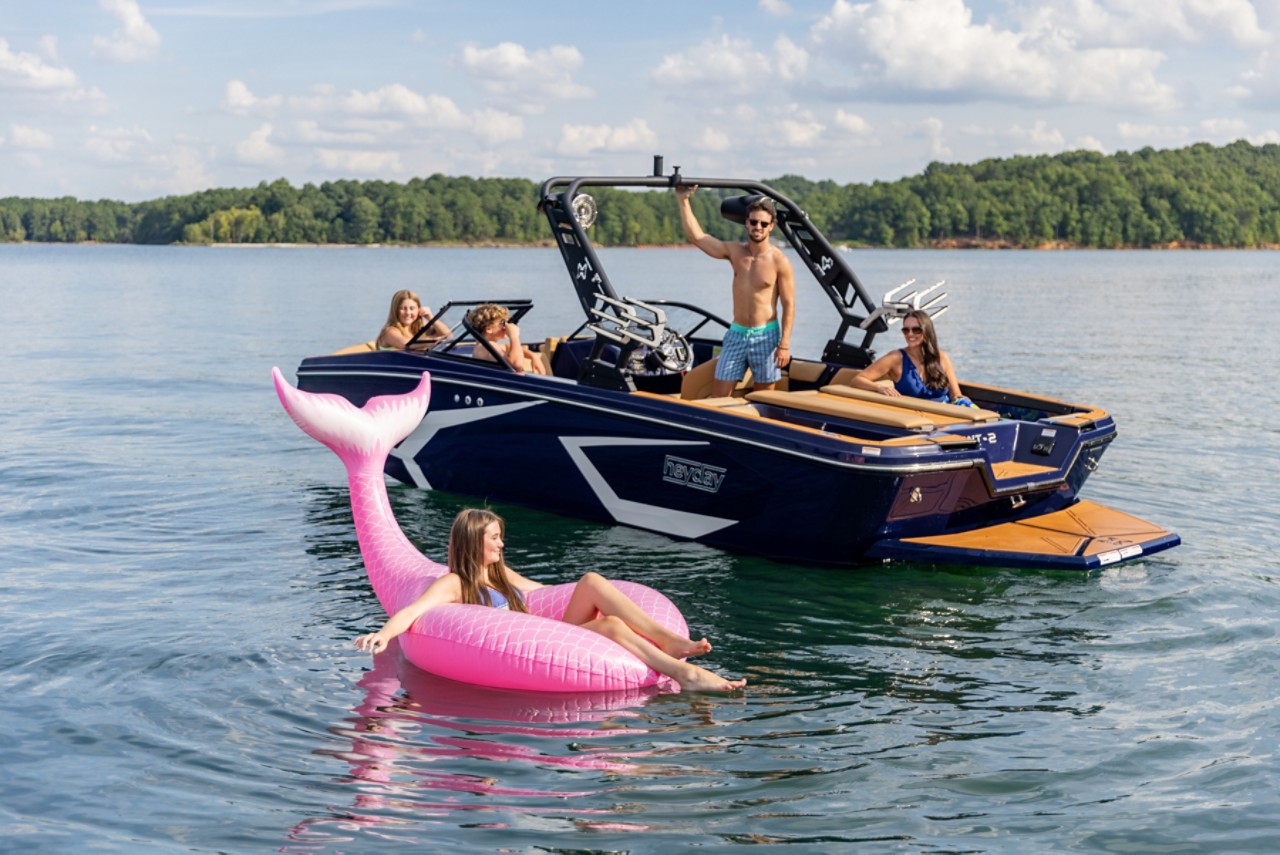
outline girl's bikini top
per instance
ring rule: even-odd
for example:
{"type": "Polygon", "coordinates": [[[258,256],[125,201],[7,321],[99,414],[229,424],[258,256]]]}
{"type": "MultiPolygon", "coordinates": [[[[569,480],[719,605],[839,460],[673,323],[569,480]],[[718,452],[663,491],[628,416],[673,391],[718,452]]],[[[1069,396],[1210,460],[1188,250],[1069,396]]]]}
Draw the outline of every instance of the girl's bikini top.
{"type": "MultiPolygon", "coordinates": [[[[483,590],[489,605],[494,608],[505,610],[510,610],[510,605],[508,599],[501,593],[495,589],[484,586],[483,590]]],[[[517,598],[520,593],[517,592],[517,598]]]]}

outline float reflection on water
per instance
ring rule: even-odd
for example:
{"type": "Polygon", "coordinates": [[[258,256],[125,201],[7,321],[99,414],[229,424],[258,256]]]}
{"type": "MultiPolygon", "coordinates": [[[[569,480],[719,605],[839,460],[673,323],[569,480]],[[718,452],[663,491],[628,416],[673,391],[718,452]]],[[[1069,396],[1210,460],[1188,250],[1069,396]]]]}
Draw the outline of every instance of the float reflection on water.
{"type": "MultiPolygon", "coordinates": [[[[567,806],[565,800],[599,795],[609,790],[598,777],[632,774],[648,752],[628,752],[626,759],[617,759],[608,751],[586,751],[577,741],[601,738],[625,727],[631,736],[648,732],[629,724],[642,720],[637,710],[662,692],[652,687],[601,693],[525,693],[485,688],[453,681],[421,671],[403,659],[395,640],[357,684],[365,695],[350,719],[330,732],[351,742],[348,749],[319,748],[315,753],[339,758],[351,765],[350,775],[341,783],[357,788],[349,807],[298,822],[289,833],[290,840],[306,844],[351,842],[352,831],[377,829],[380,837],[390,833],[384,826],[405,828],[465,811],[550,814],[572,819],[615,813],[612,808],[567,806]],[[539,789],[502,784],[496,771],[512,764],[590,773],[585,789],[539,789]],[[453,794],[443,799],[425,800],[427,791],[447,791],[453,794]],[[545,746],[521,743],[520,736],[533,741],[549,740],[545,746]]],[[[662,773],[651,765],[645,774],[662,773]]]]}

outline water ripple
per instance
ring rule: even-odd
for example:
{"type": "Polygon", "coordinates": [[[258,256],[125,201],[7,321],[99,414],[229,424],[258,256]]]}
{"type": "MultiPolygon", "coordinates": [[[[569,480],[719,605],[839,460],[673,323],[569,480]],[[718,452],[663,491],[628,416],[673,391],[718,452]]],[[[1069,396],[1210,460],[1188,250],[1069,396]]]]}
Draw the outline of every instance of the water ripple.
{"type": "MultiPolygon", "coordinates": [[[[1015,364],[1028,389],[1095,400],[1115,414],[1121,430],[1086,495],[1168,525],[1185,538],[1181,549],[1092,575],[906,564],[837,571],[797,568],[508,506],[509,561],[535,578],[555,583],[601,567],[665,591],[715,646],[706,665],[750,678],[750,690],[732,698],[656,693],[560,697],[484,690],[424,675],[391,652],[369,660],[350,641],[384,619],[363,572],[340,462],[297,431],[273,400],[268,370],[353,336],[350,317],[385,312],[383,289],[355,289],[376,255],[355,250],[226,253],[174,248],[0,247],[11,373],[0,423],[0,610],[2,827],[14,851],[649,852],[769,845],[805,852],[1272,851],[1280,808],[1275,753],[1280,671],[1275,659],[1279,483],[1266,469],[1279,430],[1268,421],[1280,393],[1240,368],[1247,354],[1227,318],[1186,312],[1200,284],[1232,288],[1267,330],[1274,325],[1274,258],[1261,254],[859,253],[866,281],[899,281],[936,270],[962,296],[943,320],[949,350],[967,374],[998,378],[1015,364]],[[102,321],[89,348],[61,339],[49,301],[74,302],[102,321]],[[205,323],[180,348],[166,340],[175,299],[205,323]],[[295,281],[311,295],[299,310],[295,281]]],[[[488,253],[478,280],[474,253],[446,250],[377,253],[382,281],[416,283],[423,269],[477,291],[542,292],[527,270],[555,270],[555,250],[488,253]]],[[[464,497],[392,487],[392,504],[410,539],[438,559],[464,497]]],[[[627,281],[670,280],[683,254],[612,251],[627,281]]],[[[578,321],[539,302],[529,334],[563,334],[578,321]]],[[[689,293],[710,306],[723,298],[723,272],[711,266],[689,293]]],[[[797,343],[825,341],[814,312],[800,317],[797,343]]]]}

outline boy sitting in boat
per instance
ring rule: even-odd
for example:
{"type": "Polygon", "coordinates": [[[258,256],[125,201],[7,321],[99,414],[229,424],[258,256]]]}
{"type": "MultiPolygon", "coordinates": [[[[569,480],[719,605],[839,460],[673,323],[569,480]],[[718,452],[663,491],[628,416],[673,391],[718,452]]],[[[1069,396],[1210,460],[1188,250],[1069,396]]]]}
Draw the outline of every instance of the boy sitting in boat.
{"type": "MultiPolygon", "coordinates": [[[[517,325],[509,320],[510,313],[505,307],[487,302],[474,308],[466,315],[469,326],[483,337],[499,355],[503,356],[519,374],[529,372],[541,375],[548,373],[539,354],[521,344],[517,325]]],[[[481,360],[496,361],[489,349],[478,343],[474,350],[474,357],[481,360]]]]}

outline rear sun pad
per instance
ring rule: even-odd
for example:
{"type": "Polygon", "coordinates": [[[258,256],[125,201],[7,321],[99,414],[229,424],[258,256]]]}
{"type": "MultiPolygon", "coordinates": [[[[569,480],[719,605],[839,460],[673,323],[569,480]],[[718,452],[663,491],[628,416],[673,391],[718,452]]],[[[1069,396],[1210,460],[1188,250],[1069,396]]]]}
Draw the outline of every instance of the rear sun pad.
{"type": "Polygon", "coordinates": [[[934,420],[922,414],[862,403],[813,391],[788,392],[774,391],[758,391],[749,393],[746,398],[751,402],[888,426],[911,430],[934,430],[934,420]]]}
{"type": "Polygon", "coordinates": [[[884,540],[877,542],[867,554],[874,557],[953,563],[993,563],[1007,566],[1056,567],[1067,569],[1094,569],[1141,555],[1160,551],[1181,543],[1178,536],[1150,522],[1090,501],[1083,500],[1068,508],[1040,516],[952,534],[884,540]]]}
{"type": "Polygon", "coordinates": [[[931,401],[908,396],[890,397],[877,393],[845,385],[832,384],[821,388],[821,392],[861,401],[875,403],[882,406],[892,406],[923,413],[946,416],[958,421],[968,421],[977,422],[1000,419],[999,413],[984,409],[961,406],[937,401],[931,401]]]}

